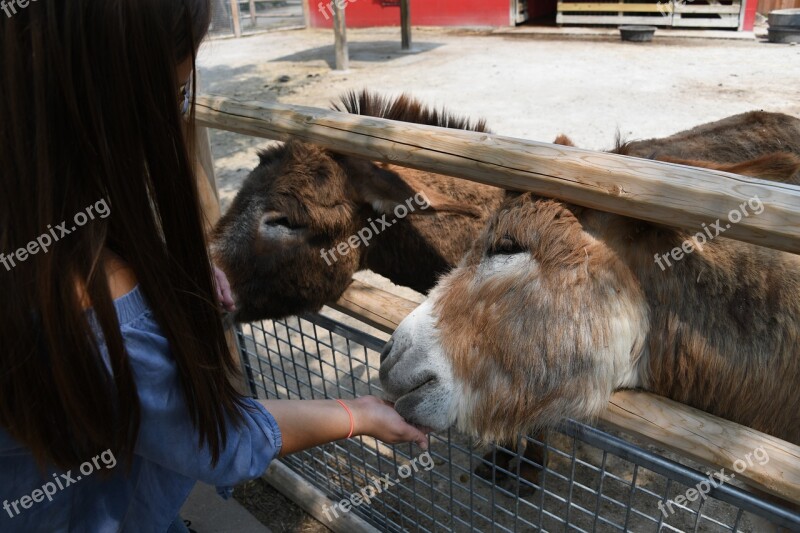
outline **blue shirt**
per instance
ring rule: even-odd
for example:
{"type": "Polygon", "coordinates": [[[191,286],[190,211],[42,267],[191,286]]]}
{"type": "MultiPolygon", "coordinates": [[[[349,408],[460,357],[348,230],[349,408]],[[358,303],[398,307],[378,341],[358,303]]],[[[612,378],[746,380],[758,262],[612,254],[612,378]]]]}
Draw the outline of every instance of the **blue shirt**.
{"type": "MultiPolygon", "coordinates": [[[[198,436],[192,425],[179,382],[175,362],[166,339],[139,287],[114,302],[141,403],[141,422],[132,469],[128,474],[121,461],[118,465],[112,451],[91,459],[67,473],[50,467],[42,474],[27,449],[0,428],[0,533],[21,532],[124,532],[165,533],[175,518],[197,480],[218,486],[222,492],[229,493],[231,486],[260,476],[280,450],[282,442],[276,421],[261,405],[247,398],[243,425],[237,429],[228,421],[228,440],[216,466],[212,468],[208,448],[198,448],[198,436]],[[100,475],[99,469],[111,474],[108,478],[100,475]]],[[[100,329],[91,310],[88,315],[95,331],[100,329]]],[[[100,344],[106,364],[110,368],[105,347],[100,344]]],[[[36,391],[31,391],[32,402],[36,391]]]]}

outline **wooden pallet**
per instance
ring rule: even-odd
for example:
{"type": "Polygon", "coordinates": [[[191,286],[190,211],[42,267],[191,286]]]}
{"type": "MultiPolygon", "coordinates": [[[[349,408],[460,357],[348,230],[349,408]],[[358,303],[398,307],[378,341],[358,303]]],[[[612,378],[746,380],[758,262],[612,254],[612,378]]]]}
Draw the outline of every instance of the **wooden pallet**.
{"type": "Polygon", "coordinates": [[[668,27],[738,28],[743,2],[736,0],[731,4],[723,4],[717,0],[704,0],[689,2],[661,0],[657,1],[628,3],[618,0],[606,1],[582,2],[559,1],[556,21],[559,25],[564,24],[595,25],[612,25],[635,24],[668,27]]]}

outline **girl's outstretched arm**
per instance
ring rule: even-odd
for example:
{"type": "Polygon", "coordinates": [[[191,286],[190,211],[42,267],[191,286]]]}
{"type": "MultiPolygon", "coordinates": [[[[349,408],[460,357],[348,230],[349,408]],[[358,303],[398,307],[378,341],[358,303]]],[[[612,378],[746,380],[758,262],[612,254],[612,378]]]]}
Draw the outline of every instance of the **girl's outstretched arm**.
{"type": "MultiPolygon", "coordinates": [[[[279,456],[283,456],[319,445],[346,438],[350,431],[350,414],[337,400],[261,400],[259,401],[277,421],[283,441],[279,456]]],[[[415,442],[425,451],[428,446],[427,437],[423,431],[405,422],[389,403],[372,396],[367,396],[354,399],[342,400],[353,415],[353,436],[363,435],[370,436],[389,444],[408,442],[415,442]]]]}

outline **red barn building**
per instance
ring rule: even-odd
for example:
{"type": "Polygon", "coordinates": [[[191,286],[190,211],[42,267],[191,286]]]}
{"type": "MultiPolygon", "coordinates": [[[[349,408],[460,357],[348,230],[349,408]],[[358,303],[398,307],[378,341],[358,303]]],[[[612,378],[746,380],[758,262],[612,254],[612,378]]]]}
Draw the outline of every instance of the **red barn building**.
{"type": "MultiPolygon", "coordinates": [[[[513,0],[411,0],[411,24],[415,26],[512,26],[529,20],[556,14],[557,24],[594,25],[648,24],[661,27],[698,28],[724,28],[752,31],[758,0],[642,0],[632,3],[620,0],[513,0]],[[597,11],[599,5],[608,4],[608,10],[597,11]]],[[[399,0],[337,0],[345,6],[347,27],[399,26],[399,0]]],[[[310,27],[332,28],[332,0],[305,0],[310,27]]]]}

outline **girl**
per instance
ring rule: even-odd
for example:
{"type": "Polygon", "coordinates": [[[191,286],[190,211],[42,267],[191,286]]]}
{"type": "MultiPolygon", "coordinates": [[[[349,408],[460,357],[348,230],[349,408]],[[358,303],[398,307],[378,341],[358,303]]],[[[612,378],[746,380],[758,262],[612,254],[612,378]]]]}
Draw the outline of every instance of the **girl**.
{"type": "MultiPolygon", "coordinates": [[[[0,16],[0,272],[0,503],[0,531],[126,531],[159,532],[184,530],[177,513],[197,479],[225,488],[260,475],[274,457],[353,435],[370,435],[389,443],[414,441],[425,447],[426,435],[403,421],[392,407],[371,396],[347,401],[255,401],[237,394],[230,379],[236,368],[228,352],[215,295],[212,269],[205,245],[188,133],[184,132],[182,85],[190,78],[198,46],[209,26],[209,0],[41,0],[29,3],[12,2],[0,16]]],[[[193,124],[193,106],[189,106],[188,131],[193,124]]]]}

